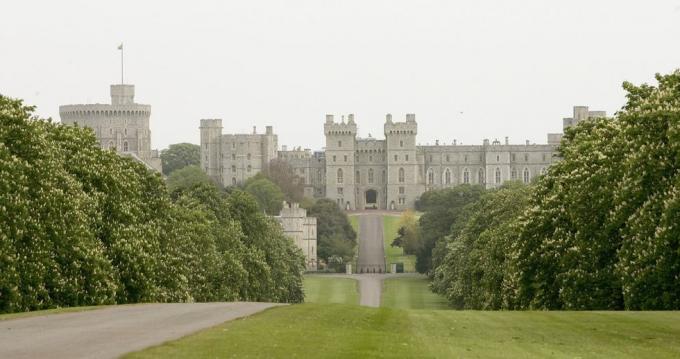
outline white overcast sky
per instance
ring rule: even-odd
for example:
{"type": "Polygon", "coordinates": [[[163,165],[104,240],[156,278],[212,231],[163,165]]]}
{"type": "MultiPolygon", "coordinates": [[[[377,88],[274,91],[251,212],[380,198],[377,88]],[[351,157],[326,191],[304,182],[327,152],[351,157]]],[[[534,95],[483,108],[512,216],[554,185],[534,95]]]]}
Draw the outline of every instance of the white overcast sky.
{"type": "Polygon", "coordinates": [[[615,112],[625,102],[621,82],[653,82],[654,72],[667,73],[680,66],[680,0],[556,1],[429,1],[365,0],[199,1],[4,1],[0,7],[0,93],[35,104],[39,115],[58,119],[59,104],[109,103],[109,85],[120,81],[120,55],[116,45],[125,43],[125,81],[136,85],[136,102],[152,105],[151,127],[153,148],[163,148],[174,142],[198,142],[200,118],[223,118],[224,133],[251,132],[253,126],[273,125],[281,144],[319,149],[324,145],[323,126],[325,113],[355,114],[361,136],[383,137],[384,114],[389,113],[401,121],[406,113],[416,113],[420,143],[461,141],[466,144],[481,144],[483,139],[510,137],[512,143],[545,142],[547,132],[561,132],[561,118],[570,116],[573,105],[590,105],[591,109],[615,112]]]}

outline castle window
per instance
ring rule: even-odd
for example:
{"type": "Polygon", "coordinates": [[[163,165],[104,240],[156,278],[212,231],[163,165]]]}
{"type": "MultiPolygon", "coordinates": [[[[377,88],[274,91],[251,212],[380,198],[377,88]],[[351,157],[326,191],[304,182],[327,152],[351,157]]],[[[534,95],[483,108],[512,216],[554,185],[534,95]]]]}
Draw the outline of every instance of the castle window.
{"type": "Polygon", "coordinates": [[[323,182],[322,181],[322,175],[321,170],[317,170],[317,178],[319,183],[323,182]]]}
{"type": "Polygon", "coordinates": [[[528,162],[529,158],[529,155],[527,154],[525,154],[524,157],[525,162],[528,162]]]}
{"type": "Polygon", "coordinates": [[[251,160],[251,155],[249,152],[247,155],[247,160],[251,160]]]}
{"type": "Polygon", "coordinates": [[[446,158],[446,162],[449,162],[450,161],[450,157],[447,153],[446,158]]]}
{"type": "Polygon", "coordinates": [[[232,149],[235,149],[236,145],[235,142],[232,142],[231,145],[232,149]]]}
{"type": "Polygon", "coordinates": [[[235,177],[232,177],[232,185],[234,185],[235,186],[237,182],[235,177]]]}
{"type": "Polygon", "coordinates": [[[114,143],[113,141],[109,141],[109,145],[108,148],[111,149],[115,149],[114,143]]]}
{"type": "Polygon", "coordinates": [[[511,159],[514,163],[516,160],[516,155],[513,153],[511,156],[511,159]]]}
{"type": "Polygon", "coordinates": [[[405,189],[402,185],[400,188],[399,186],[399,194],[403,194],[402,195],[405,193],[405,189]]]}
{"type": "Polygon", "coordinates": [[[338,169],[337,172],[337,183],[343,183],[343,173],[342,169],[338,169]]]}
{"type": "Polygon", "coordinates": [[[113,130],[111,127],[109,130],[109,134],[112,135],[113,134],[113,130]]]}
{"type": "Polygon", "coordinates": [[[501,171],[498,167],[495,172],[495,182],[496,184],[500,184],[501,182],[501,171]]]}
{"type": "Polygon", "coordinates": [[[432,169],[430,167],[427,172],[427,176],[428,184],[430,185],[434,184],[434,173],[432,169]]]}
{"type": "Polygon", "coordinates": [[[429,157],[429,162],[432,162],[433,161],[433,157],[431,154],[429,157]]]}
{"type": "Polygon", "coordinates": [[[400,147],[403,147],[403,141],[400,141],[400,147]]]}
{"type": "Polygon", "coordinates": [[[470,182],[470,178],[468,169],[467,168],[464,170],[463,177],[463,183],[465,184],[469,184],[470,182]]]}
{"type": "Polygon", "coordinates": [[[338,141],[338,147],[342,147],[342,141],[338,141]]]}
{"type": "Polygon", "coordinates": [[[236,160],[236,155],[234,154],[231,155],[232,160],[236,161],[234,160],[236,160]]]}
{"type": "MultiPolygon", "coordinates": [[[[127,136],[128,132],[126,127],[124,130],[124,135],[127,136]]],[[[545,155],[544,156],[545,158],[545,155]]]]}
{"type": "Polygon", "coordinates": [[[398,155],[394,155],[394,161],[397,162],[398,160],[398,155]]]}
{"type": "Polygon", "coordinates": [[[500,162],[500,157],[501,156],[497,155],[497,162],[500,162]]]}
{"type": "Polygon", "coordinates": [[[249,165],[247,167],[247,172],[251,172],[252,167],[253,166],[249,165]]]}
{"type": "Polygon", "coordinates": [[[332,160],[333,158],[333,162],[336,162],[336,155],[333,155],[332,160]]]}
{"type": "Polygon", "coordinates": [[[483,169],[480,169],[478,173],[478,182],[479,184],[483,184],[485,182],[485,178],[483,169]]]}
{"type": "Polygon", "coordinates": [[[125,141],[123,143],[123,150],[124,152],[128,152],[129,150],[128,143],[129,142],[125,141]]]}
{"type": "Polygon", "coordinates": [[[382,172],[382,182],[383,184],[386,183],[386,173],[384,169],[382,172]]]}
{"type": "Polygon", "coordinates": [[[546,155],[544,152],[542,155],[542,161],[545,162],[546,160],[546,155]]]}
{"type": "Polygon", "coordinates": [[[236,172],[236,166],[234,165],[231,166],[231,171],[234,172],[236,172]]]}
{"type": "Polygon", "coordinates": [[[407,163],[409,159],[409,155],[407,153],[405,156],[405,160],[407,163]]]}
{"type": "Polygon", "coordinates": [[[517,173],[516,169],[513,168],[511,174],[511,178],[512,180],[516,180],[517,178],[517,173]]]}
{"type": "Polygon", "coordinates": [[[360,172],[358,171],[356,171],[355,176],[356,176],[355,181],[355,183],[359,184],[361,183],[360,176],[360,172]]]}
{"type": "Polygon", "coordinates": [[[468,162],[468,157],[466,154],[464,157],[464,162],[468,163],[466,162],[468,162]]]}
{"type": "Polygon", "coordinates": [[[373,169],[369,169],[368,172],[368,183],[371,184],[374,182],[374,173],[373,169]]]}
{"type": "Polygon", "coordinates": [[[403,168],[399,168],[398,173],[398,177],[399,183],[404,183],[405,176],[403,168]]]}
{"type": "Polygon", "coordinates": [[[347,155],[344,155],[344,162],[347,162],[347,155]]]}
{"type": "Polygon", "coordinates": [[[343,193],[343,187],[338,187],[337,189],[337,193],[340,195],[344,194],[343,193]]]}
{"type": "Polygon", "coordinates": [[[373,161],[373,157],[369,155],[369,162],[372,162],[373,161]]]}
{"type": "Polygon", "coordinates": [[[445,171],[445,184],[447,184],[447,185],[451,183],[451,171],[447,168],[445,171]]]}
{"type": "Polygon", "coordinates": [[[523,179],[524,183],[529,183],[530,178],[530,174],[528,168],[525,168],[523,174],[523,179]]]}

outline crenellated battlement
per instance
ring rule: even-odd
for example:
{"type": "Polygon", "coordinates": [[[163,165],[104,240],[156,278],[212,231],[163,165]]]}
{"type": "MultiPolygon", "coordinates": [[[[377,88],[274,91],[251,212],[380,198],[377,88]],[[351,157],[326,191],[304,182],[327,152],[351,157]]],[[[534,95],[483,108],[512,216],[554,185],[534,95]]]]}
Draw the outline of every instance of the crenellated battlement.
{"type": "Polygon", "coordinates": [[[386,114],[386,121],[384,125],[384,134],[387,135],[400,134],[417,135],[417,124],[415,120],[415,114],[406,114],[405,122],[392,122],[392,114],[386,114]]]}
{"type": "Polygon", "coordinates": [[[356,136],[357,132],[357,126],[354,120],[354,115],[350,113],[347,117],[347,121],[346,123],[344,114],[341,118],[341,122],[334,122],[334,115],[330,114],[326,114],[326,121],[324,124],[324,131],[326,135],[349,135],[356,136]]]}

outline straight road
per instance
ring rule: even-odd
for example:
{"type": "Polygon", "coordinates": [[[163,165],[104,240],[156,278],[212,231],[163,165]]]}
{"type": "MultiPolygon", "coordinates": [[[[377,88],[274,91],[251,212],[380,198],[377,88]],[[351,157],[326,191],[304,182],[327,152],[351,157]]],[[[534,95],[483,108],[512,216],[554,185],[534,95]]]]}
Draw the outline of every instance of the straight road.
{"type": "Polygon", "coordinates": [[[227,303],[220,302],[216,303],[147,304],[115,306],[80,312],[58,314],[0,321],[0,358],[116,358],[126,353],[136,351],[190,334],[199,330],[217,325],[226,321],[248,316],[279,304],[271,303],[234,302],[227,303]]]}
{"type": "Polygon", "coordinates": [[[356,271],[358,274],[367,273],[385,273],[385,259],[383,233],[383,219],[381,215],[375,214],[367,214],[359,216],[359,257],[356,271]]]}

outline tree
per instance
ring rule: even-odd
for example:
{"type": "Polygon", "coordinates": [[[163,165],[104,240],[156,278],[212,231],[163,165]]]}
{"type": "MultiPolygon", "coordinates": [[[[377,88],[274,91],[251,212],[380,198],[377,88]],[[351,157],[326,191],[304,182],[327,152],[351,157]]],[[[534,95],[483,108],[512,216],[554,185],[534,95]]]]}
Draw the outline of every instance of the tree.
{"type": "Polygon", "coordinates": [[[464,207],[468,204],[477,201],[483,192],[483,187],[475,185],[461,185],[454,188],[430,191],[424,193],[421,197],[417,205],[418,209],[424,212],[419,221],[419,225],[421,236],[421,243],[416,254],[416,269],[422,273],[427,273],[434,267],[432,255],[434,249],[438,241],[442,240],[449,232],[452,225],[456,222],[464,207]]]}
{"type": "Polygon", "coordinates": [[[279,187],[283,192],[285,200],[289,202],[295,202],[299,203],[303,200],[304,190],[304,179],[301,177],[295,174],[293,167],[284,160],[274,158],[262,172],[265,176],[279,187]]]}
{"type": "Polygon", "coordinates": [[[193,166],[187,166],[172,172],[167,178],[167,185],[169,190],[173,191],[179,188],[188,188],[202,184],[206,184],[216,186],[215,182],[198,166],[191,165],[193,166]]]}
{"type": "Polygon", "coordinates": [[[417,219],[413,211],[409,210],[403,212],[399,220],[398,227],[398,236],[393,241],[391,245],[397,247],[403,248],[405,254],[416,254],[420,246],[420,240],[418,234],[418,230],[417,219]]]}
{"type": "Polygon", "coordinates": [[[340,209],[336,203],[328,199],[318,199],[308,210],[308,215],[317,218],[317,255],[328,263],[331,256],[337,256],[342,258],[344,263],[353,259],[354,255],[354,249],[356,245],[356,233],[352,227],[345,212],[340,209]]]}
{"type": "Polygon", "coordinates": [[[180,143],[176,144],[172,144],[166,149],[162,150],[160,156],[163,170],[163,174],[167,176],[176,170],[189,166],[200,166],[201,149],[199,145],[188,143],[180,143]]]}
{"type": "Polygon", "coordinates": [[[255,176],[250,178],[245,182],[244,190],[253,196],[261,209],[270,215],[278,215],[283,207],[284,195],[280,188],[261,174],[259,173],[255,176]]]}

